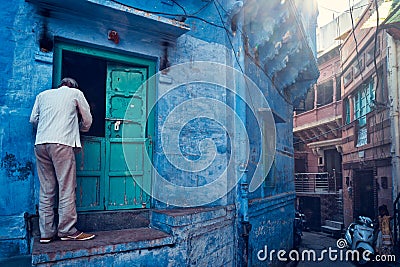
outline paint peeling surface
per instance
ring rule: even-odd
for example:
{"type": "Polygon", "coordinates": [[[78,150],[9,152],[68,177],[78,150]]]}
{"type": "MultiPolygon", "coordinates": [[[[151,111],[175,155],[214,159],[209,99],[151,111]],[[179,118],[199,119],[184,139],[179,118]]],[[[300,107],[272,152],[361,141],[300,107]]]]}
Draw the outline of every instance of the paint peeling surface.
{"type": "Polygon", "coordinates": [[[33,162],[31,161],[21,162],[16,159],[15,155],[6,153],[6,155],[2,158],[1,163],[1,168],[5,169],[7,175],[11,182],[12,181],[23,181],[28,179],[32,174],[33,176],[33,162]]]}

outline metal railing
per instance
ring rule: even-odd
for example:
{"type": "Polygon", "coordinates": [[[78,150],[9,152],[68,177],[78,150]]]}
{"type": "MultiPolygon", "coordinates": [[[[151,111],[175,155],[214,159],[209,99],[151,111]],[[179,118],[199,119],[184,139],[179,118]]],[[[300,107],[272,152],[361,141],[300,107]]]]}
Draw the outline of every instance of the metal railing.
{"type": "Polygon", "coordinates": [[[295,173],[295,191],[299,193],[336,193],[337,190],[336,185],[336,178],[330,176],[328,172],[321,173],[295,173]]]}

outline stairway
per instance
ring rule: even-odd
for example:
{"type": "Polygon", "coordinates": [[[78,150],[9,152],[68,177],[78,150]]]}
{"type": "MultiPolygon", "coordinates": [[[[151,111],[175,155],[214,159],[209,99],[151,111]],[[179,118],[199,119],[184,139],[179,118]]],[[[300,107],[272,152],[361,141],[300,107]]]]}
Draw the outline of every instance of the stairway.
{"type": "Polygon", "coordinates": [[[173,237],[161,231],[147,227],[148,228],[140,228],[117,230],[96,232],[96,238],[86,241],[55,241],[50,244],[42,244],[34,241],[32,253],[32,265],[37,266],[47,266],[51,265],[62,266],[66,265],[71,266],[86,266],[90,263],[90,266],[123,266],[125,261],[133,261],[142,267],[147,261],[152,262],[156,262],[162,258],[156,259],[151,249],[156,248],[159,250],[164,247],[165,253],[158,252],[157,254],[168,255],[170,248],[169,246],[174,244],[173,237]]]}
{"type": "Polygon", "coordinates": [[[336,196],[337,206],[337,214],[334,219],[337,221],[342,222],[344,222],[343,207],[343,190],[341,189],[340,188],[337,192],[337,198],[336,196]]]}
{"type": "Polygon", "coordinates": [[[149,252],[154,248],[158,248],[158,255],[164,254],[168,255],[170,248],[174,243],[174,239],[171,235],[156,229],[149,227],[150,223],[150,210],[131,210],[127,211],[120,211],[94,212],[80,213],[78,217],[77,229],[87,232],[92,232],[96,234],[96,239],[85,241],[54,241],[49,244],[43,244],[39,243],[38,217],[33,218],[32,225],[33,242],[32,249],[32,266],[77,266],[79,265],[86,266],[90,263],[91,266],[123,266],[127,258],[138,263],[145,260],[149,260],[157,262],[157,259],[153,259],[153,252],[149,252]],[[165,251],[162,254],[163,247],[165,251]]]}
{"type": "MultiPolygon", "coordinates": [[[[235,206],[221,206],[219,207],[171,209],[161,210],[139,210],[99,212],[90,212],[78,215],[78,229],[88,232],[92,232],[97,235],[93,240],[83,241],[54,241],[49,244],[40,244],[38,235],[33,237],[32,248],[32,266],[39,266],[165,266],[169,265],[178,266],[194,265],[203,266],[233,266],[234,257],[233,253],[235,244],[233,237],[233,232],[235,220],[235,206]]],[[[37,229],[31,233],[39,233],[37,229]]]]}

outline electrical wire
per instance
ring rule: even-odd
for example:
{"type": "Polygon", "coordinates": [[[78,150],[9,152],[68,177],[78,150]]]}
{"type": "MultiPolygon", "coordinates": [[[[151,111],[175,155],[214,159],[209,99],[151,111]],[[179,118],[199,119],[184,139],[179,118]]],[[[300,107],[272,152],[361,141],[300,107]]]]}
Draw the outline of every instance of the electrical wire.
{"type": "Polygon", "coordinates": [[[206,8],[212,3],[215,1],[213,0],[212,0],[208,2],[198,10],[190,15],[196,15],[200,13],[201,12],[206,8]]]}
{"type": "MultiPolygon", "coordinates": [[[[351,10],[337,11],[332,9],[319,5],[318,5],[319,7],[332,12],[337,13],[347,13],[351,10]]],[[[353,6],[353,10],[356,9],[360,9],[364,7],[369,6],[369,4],[366,4],[356,7],[353,6]]]]}
{"type": "Polygon", "coordinates": [[[171,0],[172,2],[176,4],[176,5],[182,9],[186,17],[188,15],[184,7],[174,0],[171,0]]]}
{"type": "Polygon", "coordinates": [[[376,76],[376,89],[375,98],[374,100],[376,101],[377,94],[379,82],[379,72],[378,70],[376,58],[377,44],[379,29],[379,9],[377,0],[375,0],[375,5],[377,17],[377,22],[375,31],[374,48],[374,53],[373,57],[374,65],[376,76]]]}
{"type": "Polygon", "coordinates": [[[356,50],[356,55],[358,63],[358,67],[360,72],[362,81],[364,80],[361,63],[360,62],[360,58],[359,53],[358,42],[355,33],[355,29],[353,15],[353,10],[352,12],[353,7],[350,4],[350,0],[349,1],[349,8],[351,21],[352,29],[352,34],[355,42],[356,50]]]}
{"type": "MultiPolygon", "coordinates": [[[[342,51],[343,39],[341,38],[339,38],[339,48],[339,52],[340,62],[343,62],[343,55],[342,51]]],[[[336,21],[338,34],[339,37],[341,36],[340,19],[340,17],[338,17],[336,21]]],[[[343,69],[343,64],[340,64],[340,69],[342,74],[344,70],[343,69]]],[[[337,78],[336,75],[335,73],[335,78],[337,78]]],[[[339,76],[340,78],[340,75],[339,76]]],[[[341,86],[341,83],[340,84],[341,86]]],[[[341,96],[340,97],[341,99],[341,96]]]]}
{"type": "MultiPolygon", "coordinates": [[[[339,130],[347,126],[353,122],[358,120],[362,118],[367,116],[370,113],[366,113],[366,114],[360,116],[356,118],[351,122],[347,124],[345,124],[341,126],[331,129],[328,131],[323,132],[319,135],[315,136],[314,137],[299,141],[294,143],[294,145],[297,144],[302,143],[306,143],[307,141],[311,141],[325,135],[334,131],[339,130]]],[[[383,128],[383,124],[382,122],[382,126],[383,128]]],[[[384,108],[387,109],[387,108],[388,107],[384,108]]],[[[382,127],[381,131],[383,129],[382,127]]]]}
{"type": "Polygon", "coordinates": [[[154,11],[143,9],[127,5],[117,0],[111,0],[112,2],[131,8],[139,11],[156,15],[162,15],[174,17],[184,17],[189,18],[196,19],[213,26],[219,28],[224,28],[223,26],[216,24],[198,16],[192,14],[184,15],[186,14],[172,13],[164,12],[154,11]]]}
{"type": "Polygon", "coordinates": [[[218,0],[215,0],[215,1],[226,14],[228,13],[228,12],[218,0]]]}
{"type": "MultiPolygon", "coordinates": [[[[360,58],[357,39],[356,40],[354,22],[352,10],[355,7],[350,7],[349,11],[350,11],[352,26],[352,31],[353,35],[356,45],[357,58],[361,76],[363,80],[362,71],[360,58]]],[[[323,132],[319,135],[303,140],[294,143],[294,145],[300,143],[304,143],[308,141],[311,141],[323,136],[336,130],[339,130],[347,126],[349,124],[345,124],[345,125],[340,126],[330,130],[323,132]]],[[[233,47],[233,45],[229,36],[229,30],[224,27],[233,50],[235,51],[233,47]]],[[[355,121],[367,116],[367,112],[366,114],[360,116],[354,119],[353,121],[355,121]]],[[[267,75],[267,76],[270,80],[276,89],[277,89],[275,83],[271,77],[267,75]]],[[[220,2],[216,0],[215,2],[226,12],[226,11],[223,7],[220,2]]],[[[243,70],[237,58],[235,52],[235,56],[239,66],[243,74],[243,70]]],[[[222,22],[222,17],[217,6],[216,7],[220,16],[222,22]]],[[[282,95],[280,91],[278,90],[277,90],[285,100],[287,98],[286,97],[282,95]]],[[[366,6],[368,5],[364,5],[362,6],[356,8],[361,8],[366,6]]],[[[340,26],[338,22],[338,27],[340,32],[340,26]]],[[[243,33],[239,28],[239,32],[243,33]]],[[[342,53],[340,53],[341,58],[342,57],[342,53]]],[[[262,69],[261,65],[259,67],[262,69]]],[[[349,0],[349,4],[350,4],[350,0],[349,0]]],[[[375,58],[374,56],[374,60],[376,60],[375,58]]],[[[264,73],[266,73],[265,71],[264,69],[264,73]]],[[[366,90],[366,88],[363,89],[366,90]]],[[[376,97],[376,92],[375,95],[376,97]]]]}
{"type": "MultiPolygon", "coordinates": [[[[355,33],[354,21],[353,16],[353,9],[354,7],[350,5],[350,0],[349,1],[349,9],[352,27],[352,33],[355,43],[357,62],[358,60],[358,66],[360,73],[362,81],[364,81],[363,72],[360,59],[358,44],[357,39],[355,33]]],[[[375,91],[375,97],[374,101],[376,102],[376,98],[378,89],[379,77],[379,73],[377,68],[376,57],[375,58],[377,47],[377,43],[378,27],[378,25],[376,29],[374,43],[374,55],[373,60],[374,58],[375,71],[377,79],[377,83],[375,91]]],[[[363,86],[362,90],[364,91],[365,96],[367,96],[367,91],[369,88],[369,86],[363,86]]],[[[375,5],[377,10],[378,9],[377,2],[377,0],[375,0],[375,5]]],[[[365,116],[366,116],[367,112],[366,114],[356,119],[357,120],[365,116]]],[[[318,137],[309,138],[312,140],[321,136],[320,134],[318,137]]],[[[377,21],[377,25],[379,24],[379,19],[377,21]]],[[[366,102],[370,102],[367,99],[366,102]]],[[[343,127],[339,127],[339,129],[341,128],[343,127]]],[[[304,141],[308,141],[310,140],[306,140],[304,141]]],[[[378,17],[379,18],[379,15],[377,15],[378,17]]],[[[326,132],[329,133],[330,131],[326,132]]],[[[360,101],[362,101],[361,98],[360,101]]]]}
{"type": "MultiPolygon", "coordinates": [[[[111,0],[112,2],[143,12],[150,13],[156,15],[162,15],[176,17],[180,16],[188,18],[196,19],[215,27],[219,28],[224,29],[228,37],[231,46],[235,54],[236,61],[237,61],[242,73],[244,74],[243,68],[240,64],[235,51],[232,41],[230,37],[230,31],[225,27],[223,19],[221,13],[217,7],[216,2],[219,4],[226,14],[227,12],[219,2],[215,0],[210,1],[202,7],[197,11],[192,14],[188,14],[185,8],[174,0],[171,0],[183,10],[184,14],[171,13],[165,12],[153,11],[139,8],[127,5],[117,0],[111,0]],[[221,20],[222,25],[219,25],[202,18],[195,15],[199,13],[211,4],[213,2],[216,9],[218,13],[221,20]]],[[[278,93],[286,102],[291,103],[291,102],[278,88],[276,84],[278,82],[267,74],[266,70],[261,67],[262,66],[256,65],[261,68],[271,82],[274,87],[278,93]]],[[[243,33],[240,29],[239,32],[243,33]]]]}

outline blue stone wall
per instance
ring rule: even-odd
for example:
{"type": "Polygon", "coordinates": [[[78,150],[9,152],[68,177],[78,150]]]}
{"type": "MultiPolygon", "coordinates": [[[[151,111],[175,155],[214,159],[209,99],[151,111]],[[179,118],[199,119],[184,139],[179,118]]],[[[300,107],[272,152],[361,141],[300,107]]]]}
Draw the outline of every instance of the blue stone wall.
{"type": "Polygon", "coordinates": [[[176,252],[170,257],[175,266],[238,266],[234,255],[237,253],[235,233],[235,211],[232,205],[231,206],[211,208],[203,208],[189,209],[181,211],[166,210],[152,213],[152,226],[161,229],[174,236],[176,241],[175,250],[181,252],[178,257],[173,258],[176,252]]]}
{"type": "MultiPolygon", "coordinates": [[[[294,176],[294,165],[292,143],[292,118],[288,107],[288,103],[274,91],[272,86],[262,87],[263,83],[269,84],[271,82],[250,63],[247,67],[248,75],[265,90],[265,94],[272,110],[282,118],[285,122],[275,123],[276,131],[276,145],[275,158],[270,170],[263,183],[255,192],[249,194],[249,221],[252,226],[250,233],[248,249],[249,261],[249,266],[280,266],[281,263],[275,258],[271,260],[261,261],[257,258],[258,251],[264,249],[266,245],[270,249],[290,251],[293,245],[293,224],[295,203],[294,176]],[[257,77],[264,77],[264,79],[257,79],[257,77]]],[[[260,139],[252,138],[251,149],[253,161],[249,164],[249,176],[253,175],[254,167],[254,162],[261,164],[257,160],[260,156],[260,152],[261,146],[260,139]]],[[[254,120],[247,120],[248,127],[255,129],[254,124],[254,120]]],[[[259,134],[255,132],[250,132],[250,135],[254,137],[259,134]]],[[[271,140],[269,136],[263,136],[264,139],[271,140]]]]}
{"type": "Polygon", "coordinates": [[[279,262],[277,258],[259,259],[258,256],[260,250],[264,250],[267,245],[268,251],[275,250],[284,250],[288,252],[292,249],[293,243],[293,226],[295,194],[291,193],[284,193],[262,199],[253,200],[250,204],[250,222],[252,225],[252,229],[250,233],[249,258],[249,266],[284,266],[285,262],[279,262]]]}
{"type": "Polygon", "coordinates": [[[25,5],[23,1],[16,1],[10,4],[3,5],[0,11],[2,22],[0,34],[2,45],[0,49],[0,68],[2,72],[0,76],[0,117],[1,145],[0,184],[0,214],[1,218],[0,229],[0,258],[15,255],[25,254],[29,252],[26,240],[24,213],[29,212],[34,213],[37,184],[34,179],[35,169],[33,153],[33,133],[28,120],[33,99],[35,94],[46,81],[48,77],[35,75],[38,70],[33,66],[34,54],[30,48],[34,46],[36,34],[38,27],[32,14],[32,8],[25,5]]]}
{"type": "MultiPolygon", "coordinates": [[[[197,72],[196,61],[206,61],[231,65],[228,49],[224,45],[213,43],[186,34],[178,38],[176,45],[169,49],[170,61],[171,66],[186,64],[187,74],[173,68],[164,75],[173,81],[166,86],[174,88],[158,101],[157,110],[158,114],[156,122],[157,127],[154,156],[155,167],[161,176],[174,185],[190,187],[202,186],[217,180],[226,170],[229,159],[229,138],[226,131],[227,119],[220,121],[214,120],[222,109],[206,104],[210,100],[219,101],[223,106],[227,101],[227,90],[223,87],[210,84],[206,82],[192,83],[195,75],[191,75],[191,71],[197,72]],[[184,162],[186,158],[191,161],[197,161],[202,154],[211,151],[215,148],[216,156],[209,161],[210,165],[200,171],[196,170],[195,164],[186,163],[182,165],[188,171],[183,171],[179,164],[171,164],[167,158],[176,157],[179,162],[184,162]],[[168,127],[173,131],[165,132],[165,120],[177,111],[173,110],[183,104],[183,113],[177,117],[194,118],[187,123],[179,118],[173,122],[168,122],[168,127]],[[179,134],[179,150],[166,151],[162,139],[162,135],[167,136],[167,141],[179,134]],[[199,107],[195,109],[191,106],[184,103],[192,99],[199,107]],[[207,139],[211,142],[211,146],[202,147],[207,139]],[[180,82],[189,82],[180,86],[180,82]]],[[[206,203],[213,206],[225,205],[229,202],[224,194],[221,199],[206,203]]],[[[203,31],[208,31],[210,35],[224,35],[221,31],[210,33],[214,28],[208,25],[203,31]]],[[[158,208],[167,208],[170,204],[156,201],[154,205],[158,208]]],[[[160,82],[159,89],[160,94],[164,92],[165,85],[160,82]]],[[[155,184],[154,190],[164,190],[155,184]]],[[[185,198],[183,194],[181,204],[185,205],[185,198]]]]}
{"type": "MultiPolygon", "coordinates": [[[[260,261],[256,254],[267,246],[269,250],[284,250],[289,252],[293,245],[293,226],[295,203],[294,174],[293,127],[292,113],[293,109],[290,88],[289,84],[295,84],[303,65],[314,65],[316,60],[311,57],[306,60],[297,60],[297,55],[292,48],[303,41],[308,44],[315,56],[315,37],[311,31],[311,38],[304,33],[304,40],[294,38],[289,41],[284,40],[287,33],[297,32],[302,35],[301,27],[311,30],[313,26],[312,22],[316,19],[315,7],[309,3],[300,5],[296,15],[289,14],[289,6],[283,7],[290,1],[271,1],[264,3],[253,1],[262,10],[275,10],[281,16],[266,17],[256,9],[247,8],[247,13],[250,17],[255,14],[260,17],[254,22],[249,18],[245,19],[244,30],[248,41],[244,59],[246,74],[250,79],[256,83],[267,100],[275,117],[276,143],[275,158],[270,170],[263,183],[256,191],[249,194],[249,221],[252,226],[249,238],[249,266],[279,266],[285,264],[278,262],[277,258],[260,261]],[[300,19],[307,25],[300,25],[300,19]],[[283,73],[290,73],[290,75],[279,75],[283,73]],[[271,5],[268,9],[265,5],[271,5]],[[298,68],[292,67],[297,64],[298,68]]],[[[248,176],[253,175],[256,164],[260,164],[260,152],[262,145],[261,138],[257,138],[258,133],[250,130],[251,142],[251,158],[248,176]]],[[[255,129],[255,120],[247,110],[247,128],[255,129]]],[[[309,68],[309,73],[316,79],[318,73],[309,68]]],[[[268,134],[261,137],[266,141],[273,140],[268,134]]],[[[306,88],[298,88],[300,92],[307,92],[306,88]]]]}

